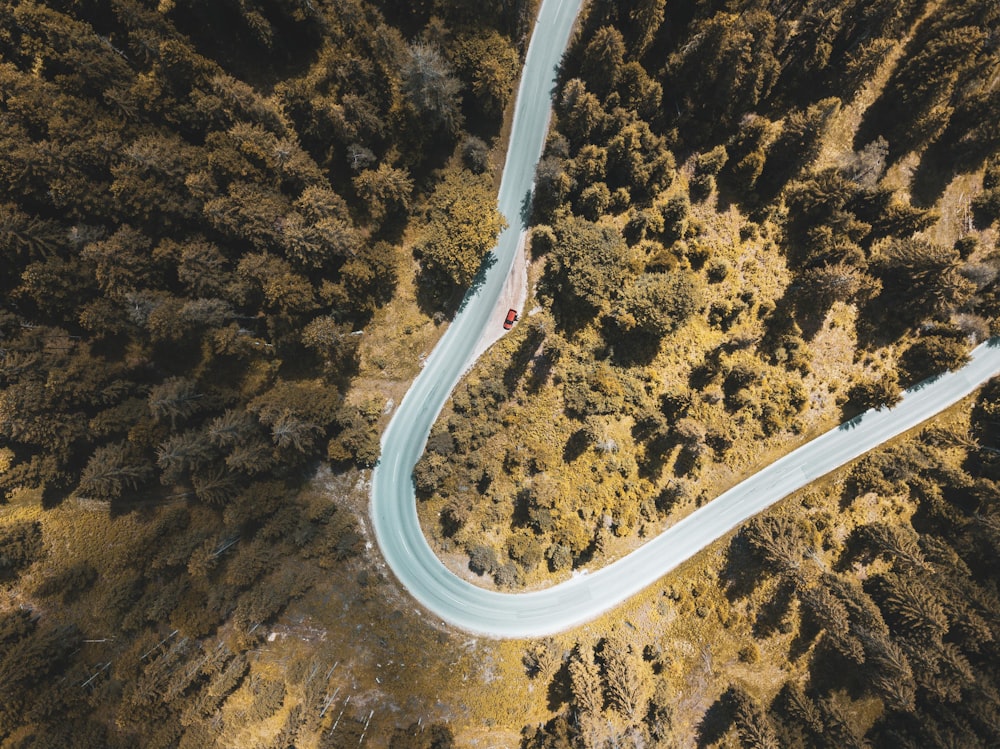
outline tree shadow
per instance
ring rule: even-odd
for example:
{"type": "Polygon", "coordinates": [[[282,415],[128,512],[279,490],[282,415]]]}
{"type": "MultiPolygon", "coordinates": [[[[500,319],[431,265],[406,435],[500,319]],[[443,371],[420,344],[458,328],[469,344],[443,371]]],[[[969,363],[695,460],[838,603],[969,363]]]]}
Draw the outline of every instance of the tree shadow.
{"type": "Polygon", "coordinates": [[[647,334],[639,331],[622,331],[616,323],[610,317],[605,317],[602,323],[602,336],[613,348],[612,362],[616,365],[622,367],[645,366],[651,364],[658,354],[661,348],[662,340],[659,336],[647,334]]]}
{"type": "Polygon", "coordinates": [[[747,598],[755,591],[760,578],[759,564],[749,545],[741,533],[737,533],[731,541],[727,550],[725,564],[719,579],[724,580],[724,591],[726,596],[731,603],[747,598]]]}
{"type": "Polygon", "coordinates": [[[978,171],[994,150],[993,143],[976,141],[970,138],[968,128],[963,129],[957,122],[961,119],[953,115],[943,133],[925,149],[911,179],[910,187],[913,204],[922,207],[933,207],[944,193],[948,185],[957,176],[978,171]]]}
{"type": "Polygon", "coordinates": [[[694,476],[702,465],[702,453],[693,450],[682,448],[677,454],[674,461],[673,472],[675,477],[694,476]]]}
{"type": "Polygon", "coordinates": [[[863,667],[839,653],[825,637],[818,642],[809,665],[810,680],[818,693],[823,694],[839,689],[845,689],[856,700],[870,691],[870,676],[863,667]]]}
{"type": "Polygon", "coordinates": [[[572,337],[588,326],[594,319],[598,311],[596,307],[584,301],[569,295],[561,295],[557,293],[552,295],[552,303],[551,307],[557,330],[568,337],[572,337]]]}
{"type": "Polygon", "coordinates": [[[109,517],[116,518],[126,515],[132,515],[148,522],[155,520],[159,511],[164,505],[177,504],[190,505],[195,502],[194,492],[188,484],[169,487],[154,485],[152,475],[138,487],[123,492],[121,496],[111,499],[108,503],[109,517]]]}
{"type": "Polygon", "coordinates": [[[530,510],[531,491],[526,488],[521,488],[516,494],[514,498],[511,525],[514,527],[527,528],[531,527],[532,521],[530,510]]]}
{"type": "Polygon", "coordinates": [[[446,319],[453,319],[456,314],[462,311],[485,283],[488,271],[497,261],[496,255],[491,251],[484,257],[479,269],[468,287],[464,290],[455,284],[443,271],[428,266],[421,262],[416,281],[416,300],[419,308],[425,315],[433,317],[443,314],[446,319]]]}
{"type": "Polygon", "coordinates": [[[571,463],[584,454],[590,445],[590,439],[585,429],[579,428],[571,434],[564,445],[563,454],[563,461],[566,463],[571,463]]]}
{"type": "Polygon", "coordinates": [[[436,324],[453,318],[459,308],[463,294],[462,290],[453,284],[441,274],[421,265],[416,278],[416,302],[422,313],[435,319],[436,324]]]}
{"type": "Polygon", "coordinates": [[[697,392],[704,390],[715,378],[718,373],[716,366],[710,361],[707,360],[701,364],[692,367],[688,377],[688,384],[691,389],[697,392]]]}
{"type": "Polygon", "coordinates": [[[690,498],[690,494],[684,489],[684,485],[678,483],[670,480],[667,484],[655,498],[654,503],[657,510],[661,515],[668,515],[677,505],[690,498]]]}
{"type": "Polygon", "coordinates": [[[675,442],[670,439],[665,435],[658,435],[646,441],[644,454],[639,464],[639,473],[640,477],[655,481],[661,477],[668,462],[669,455],[675,446],[675,442]]]}
{"type": "Polygon", "coordinates": [[[764,603],[760,608],[753,624],[753,635],[758,638],[766,638],[781,631],[787,615],[790,611],[795,597],[795,587],[789,580],[783,580],[778,583],[775,595],[764,603]]]}
{"type": "Polygon", "coordinates": [[[857,317],[856,329],[859,349],[868,350],[879,349],[894,343],[907,332],[913,323],[908,314],[902,314],[897,304],[889,303],[884,291],[861,307],[857,317]]]}
{"type": "Polygon", "coordinates": [[[806,654],[813,645],[821,630],[810,617],[805,616],[801,617],[799,626],[797,631],[789,643],[789,653],[788,658],[789,662],[794,661],[806,654]]]}
{"type": "Polygon", "coordinates": [[[283,13],[280,5],[260,6],[258,20],[269,28],[267,42],[250,28],[247,18],[233,5],[226,3],[204,3],[186,0],[174,6],[172,17],[178,29],[189,37],[200,54],[217,61],[228,72],[255,85],[267,88],[278,80],[304,73],[315,59],[323,40],[322,26],[307,14],[283,13]],[[269,65],[263,66],[259,64],[262,55],[266,55],[269,65]]]}
{"type": "Polygon", "coordinates": [[[527,190],[522,198],[519,212],[520,226],[522,228],[530,227],[533,214],[533,202],[534,194],[532,189],[527,190]]]}
{"type": "Polygon", "coordinates": [[[863,412],[843,422],[837,426],[837,429],[841,431],[850,431],[860,426],[867,412],[863,412]]]}
{"type": "Polygon", "coordinates": [[[549,683],[547,693],[547,706],[550,711],[556,712],[564,705],[569,703],[572,698],[572,679],[570,673],[568,661],[563,661],[558,670],[557,669],[549,683]]]}
{"type": "Polygon", "coordinates": [[[474,297],[486,282],[489,270],[497,263],[497,255],[491,250],[485,255],[477,272],[461,300],[459,307],[459,311],[464,310],[473,297],[474,297]]]}
{"type": "Polygon", "coordinates": [[[865,526],[861,525],[853,529],[843,543],[842,552],[833,568],[838,573],[847,573],[856,561],[870,561],[876,555],[872,551],[865,537],[865,526]]]}
{"type": "Polygon", "coordinates": [[[532,359],[530,371],[525,386],[528,393],[532,394],[536,394],[546,382],[554,366],[558,361],[560,357],[560,350],[552,348],[544,348],[540,354],[532,359]]]}
{"type": "Polygon", "coordinates": [[[801,303],[804,291],[793,282],[775,302],[775,306],[764,322],[765,331],[763,342],[772,344],[772,352],[782,338],[795,332],[805,341],[811,341],[822,328],[828,309],[809,308],[801,303]]]}
{"type": "Polygon", "coordinates": [[[511,356],[508,364],[503,373],[502,379],[505,390],[508,396],[513,393],[521,379],[525,376],[532,361],[535,352],[546,336],[543,330],[537,326],[528,326],[517,348],[511,356]]]}
{"type": "Polygon", "coordinates": [[[697,748],[704,749],[720,742],[732,726],[734,719],[734,712],[728,693],[723,693],[705,712],[697,728],[697,748]]]}
{"type": "MultiPolygon", "coordinates": [[[[852,147],[856,152],[880,137],[885,137],[890,146],[886,159],[886,168],[896,163],[910,148],[896,138],[898,128],[892,123],[900,119],[899,112],[904,110],[891,94],[891,85],[897,76],[893,75],[880,94],[863,115],[855,134],[852,147]]],[[[902,59],[906,59],[915,47],[912,41],[907,47],[902,59]]],[[[903,137],[903,141],[909,140],[903,137]]]]}

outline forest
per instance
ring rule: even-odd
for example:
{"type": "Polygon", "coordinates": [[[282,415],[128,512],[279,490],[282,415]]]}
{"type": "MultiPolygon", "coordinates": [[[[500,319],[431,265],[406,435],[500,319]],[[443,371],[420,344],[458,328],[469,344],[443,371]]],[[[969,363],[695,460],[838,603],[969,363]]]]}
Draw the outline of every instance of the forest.
{"type": "MultiPolygon", "coordinates": [[[[536,6],[529,0],[162,0],[0,0],[0,747],[444,747],[504,744],[526,748],[997,745],[1000,593],[991,573],[1000,545],[997,499],[1000,394],[995,380],[971,400],[777,506],[613,614],[576,631],[535,643],[474,640],[425,620],[380,563],[366,524],[366,482],[388,416],[456,307],[505,220],[493,208],[513,97],[536,6]]],[[[970,347],[1000,334],[1000,50],[1000,9],[987,0],[590,0],[563,61],[531,212],[529,310],[465,378],[432,433],[414,477],[427,538],[457,575],[508,591],[544,584],[620,556],[778,455],[867,408],[893,405],[902,389],[963,363],[970,347]]]]}
{"type": "MultiPolygon", "coordinates": [[[[444,321],[501,227],[494,208],[491,150],[513,91],[532,8],[526,4],[310,2],[143,2],[139,0],[0,2],[0,498],[0,581],[5,593],[0,615],[0,742],[4,746],[202,746],[221,704],[248,676],[248,658],[265,633],[262,628],[327,573],[346,576],[341,564],[364,548],[356,513],[342,497],[322,497],[306,483],[322,465],[340,477],[372,465],[379,455],[378,426],[387,399],[355,394],[361,343],[375,312],[393,298],[400,273],[418,272],[425,316],[444,321]]],[[[270,716],[283,702],[285,685],[270,677],[254,687],[249,715],[270,716]]]]}

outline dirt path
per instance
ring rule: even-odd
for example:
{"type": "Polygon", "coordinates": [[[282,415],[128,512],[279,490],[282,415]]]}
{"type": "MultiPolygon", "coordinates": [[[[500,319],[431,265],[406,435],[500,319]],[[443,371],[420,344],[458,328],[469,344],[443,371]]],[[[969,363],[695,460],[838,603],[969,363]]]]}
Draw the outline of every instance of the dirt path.
{"type": "Polygon", "coordinates": [[[492,313],[488,323],[474,349],[474,356],[476,361],[492,345],[501,338],[507,331],[502,327],[508,310],[512,308],[518,310],[519,314],[523,317],[525,303],[527,296],[527,264],[525,248],[527,232],[521,236],[514,259],[512,268],[507,278],[499,299],[492,313]]]}

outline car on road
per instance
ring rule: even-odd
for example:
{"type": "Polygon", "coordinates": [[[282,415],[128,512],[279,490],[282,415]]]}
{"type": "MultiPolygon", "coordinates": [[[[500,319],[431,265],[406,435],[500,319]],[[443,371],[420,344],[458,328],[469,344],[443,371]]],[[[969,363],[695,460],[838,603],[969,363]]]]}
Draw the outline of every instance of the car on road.
{"type": "Polygon", "coordinates": [[[504,322],[503,326],[505,330],[510,330],[515,322],[518,320],[518,315],[516,309],[509,309],[504,322]]]}

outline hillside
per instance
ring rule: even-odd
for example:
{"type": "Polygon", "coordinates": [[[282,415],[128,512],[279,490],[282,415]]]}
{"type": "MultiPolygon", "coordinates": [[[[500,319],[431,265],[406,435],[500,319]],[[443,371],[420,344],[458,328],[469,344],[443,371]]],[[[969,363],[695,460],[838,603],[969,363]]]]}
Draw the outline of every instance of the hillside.
{"type": "Polygon", "coordinates": [[[532,242],[535,309],[465,381],[433,433],[416,476],[427,533],[444,553],[465,552],[475,573],[488,572],[501,587],[529,584],[617,555],[799,443],[869,407],[892,405],[901,388],[963,363],[967,348],[997,333],[997,215],[993,208],[999,163],[991,128],[962,114],[995,101],[995,52],[973,44],[960,64],[946,67],[942,41],[973,22],[994,29],[996,20],[987,6],[914,5],[904,14],[893,4],[864,4],[873,21],[863,31],[840,20],[847,7],[826,19],[830,48],[823,59],[802,63],[822,14],[818,6],[796,17],[743,3],[741,17],[700,4],[690,18],[648,2],[634,11],[597,3],[567,57],[554,125],[540,169],[532,242]],[[917,66],[943,79],[921,98],[924,107],[950,113],[925,140],[900,144],[897,112],[917,66]],[[861,46],[880,49],[882,54],[848,85],[835,64],[856,68],[861,46]],[[956,153],[945,171],[940,159],[949,148],[956,153]]]}
{"type": "MultiPolygon", "coordinates": [[[[996,50],[987,42],[999,27],[996,10],[989,3],[591,3],[582,30],[567,54],[556,95],[556,116],[539,173],[534,205],[530,313],[460,386],[434,430],[416,472],[419,512],[428,539],[457,575],[510,591],[544,585],[627,553],[657,532],[800,443],[868,408],[895,404],[900,390],[963,362],[968,348],[998,333],[996,50]]],[[[704,570],[705,584],[691,583],[714,602],[686,601],[682,587],[665,580],[665,597],[651,623],[591,629],[568,648],[555,646],[563,666],[549,689],[566,687],[567,710],[525,746],[599,745],[658,740],[664,745],[814,746],[819,733],[832,745],[918,745],[960,735],[990,745],[991,719],[949,716],[940,702],[973,704],[964,692],[944,698],[935,679],[944,678],[942,661],[908,638],[899,616],[897,593],[888,592],[911,571],[872,572],[843,544],[865,532],[843,509],[868,502],[868,522],[887,514],[876,531],[925,543],[961,545],[967,531],[935,524],[932,530],[918,520],[931,510],[929,494],[952,496],[975,484],[964,512],[989,513],[997,488],[974,466],[993,446],[973,441],[962,426],[957,440],[973,452],[948,459],[935,453],[905,508],[895,504],[901,489],[861,483],[818,496],[840,494],[814,529],[815,507],[783,510],[792,520],[755,521],[716,569],[709,560],[691,565],[704,570]],[[791,651],[783,645],[757,660],[774,629],[735,627],[770,555],[805,555],[785,561],[780,584],[763,595],[780,595],[783,606],[846,606],[843,634],[851,627],[866,629],[832,659],[808,649],[816,632],[838,638],[826,607],[812,619],[782,620],[781,633],[791,634],[791,651]],[[747,652],[723,667],[705,665],[698,701],[676,708],[670,695],[688,694],[700,666],[672,652],[685,627],[704,633],[708,624],[683,623],[691,614],[737,628],[747,652]],[[846,673],[868,663],[865,685],[825,680],[824,670],[846,673]],[[847,624],[851,610],[889,623],[847,624]],[[772,703],[783,682],[798,704],[772,703]],[[874,599],[851,603],[847,590],[863,591],[874,599]],[[738,582],[746,594],[725,595],[738,582]]],[[[938,621],[970,681],[988,678],[995,655],[968,641],[964,646],[957,621],[938,621]]],[[[990,643],[998,623],[989,603],[997,591],[984,576],[994,549],[967,546],[976,562],[962,562],[983,588],[975,617],[981,616],[990,643]]],[[[735,632],[699,636],[697,648],[709,659],[736,641],[735,632]]],[[[871,458],[909,477],[903,458],[871,458]]],[[[923,598],[954,608],[924,580],[923,598]]]]}
{"type": "MultiPolygon", "coordinates": [[[[449,630],[417,608],[382,564],[367,523],[368,479],[384,424],[441,332],[501,225],[493,199],[517,74],[534,13],[531,0],[218,0],[0,0],[0,748],[17,747],[564,747],[989,746],[997,744],[1000,602],[997,583],[997,381],[924,427],[783,502],[615,611],[575,631],[539,642],[491,642],[449,630]]],[[[1000,59],[1000,11],[988,0],[592,0],[564,60],[533,205],[529,301],[518,324],[465,378],[436,426],[415,476],[426,535],[450,567],[470,580],[511,591],[545,584],[619,556],[793,446],[869,407],[894,403],[900,388],[961,363],[972,344],[1000,334],[1000,59]]]]}

